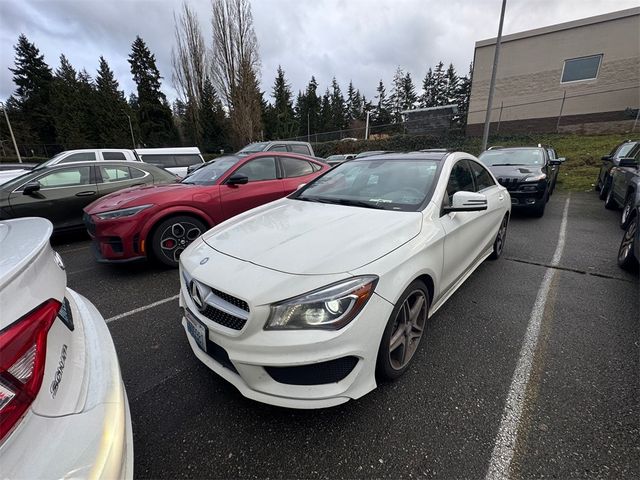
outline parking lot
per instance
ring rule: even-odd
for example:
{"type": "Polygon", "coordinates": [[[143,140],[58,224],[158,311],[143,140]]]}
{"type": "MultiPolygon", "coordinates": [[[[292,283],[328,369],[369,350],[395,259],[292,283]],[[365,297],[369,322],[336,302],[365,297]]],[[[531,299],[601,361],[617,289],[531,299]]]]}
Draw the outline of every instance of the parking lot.
{"type": "Polygon", "coordinates": [[[510,223],[506,249],[500,261],[486,261],[432,318],[412,368],[396,382],[384,384],[361,399],[327,410],[298,411],[273,407],[245,399],[234,388],[199,362],[191,351],[180,322],[177,298],[178,272],[147,264],[107,265],[95,263],[86,238],[58,239],[56,247],[66,263],[69,286],[89,298],[107,319],[117,350],[130,404],[133,423],[136,477],[155,478],[418,478],[483,478],[496,458],[494,449],[517,365],[532,317],[539,315],[540,326],[533,354],[528,386],[521,401],[522,413],[518,423],[511,470],[513,478],[637,478],[640,474],[640,420],[638,278],[619,269],[615,260],[622,233],[618,226],[619,213],[605,210],[595,193],[554,194],[542,219],[515,214],[510,223]]]}

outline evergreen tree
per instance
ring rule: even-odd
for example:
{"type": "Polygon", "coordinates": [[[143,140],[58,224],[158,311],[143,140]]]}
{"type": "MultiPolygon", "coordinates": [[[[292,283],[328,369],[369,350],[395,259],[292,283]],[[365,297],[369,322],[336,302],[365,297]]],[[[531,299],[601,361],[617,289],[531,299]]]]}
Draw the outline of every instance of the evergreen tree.
{"type": "Polygon", "coordinates": [[[318,95],[317,91],[318,85],[314,76],[312,76],[310,81],[306,88],[305,92],[300,96],[297,105],[296,112],[298,120],[300,136],[319,132],[324,128],[321,123],[321,103],[322,99],[318,95]]]}
{"type": "Polygon", "coordinates": [[[445,82],[446,86],[445,90],[446,104],[455,104],[457,99],[458,90],[459,84],[459,79],[454,68],[453,64],[450,64],[446,72],[445,77],[445,82]]]}
{"type": "Polygon", "coordinates": [[[275,137],[280,139],[293,137],[298,129],[295,118],[292,100],[292,94],[290,86],[286,81],[284,72],[279,65],[272,93],[274,100],[273,108],[275,115],[275,129],[274,133],[275,137]]]}
{"type": "Polygon", "coordinates": [[[98,142],[101,146],[110,147],[116,147],[133,146],[127,116],[131,119],[132,112],[124,96],[124,92],[119,89],[119,84],[106,60],[101,56],[99,60],[99,66],[95,82],[95,91],[96,103],[99,113],[95,118],[98,135],[98,142]]]}
{"type": "Polygon", "coordinates": [[[373,123],[376,125],[386,125],[390,124],[392,119],[390,107],[389,102],[386,95],[386,90],[381,79],[376,90],[377,94],[376,97],[377,101],[374,113],[373,123]]]}
{"type": "Polygon", "coordinates": [[[395,123],[400,123],[403,121],[401,112],[404,108],[404,92],[405,76],[403,70],[399,67],[398,67],[392,81],[392,88],[390,96],[390,108],[392,120],[395,123]]]}
{"type": "Polygon", "coordinates": [[[351,103],[351,108],[350,119],[363,119],[363,115],[364,97],[359,90],[356,90],[353,96],[351,103]]]}
{"type": "Polygon", "coordinates": [[[52,87],[50,95],[51,101],[51,110],[56,132],[56,141],[67,149],[76,148],[87,145],[89,141],[86,135],[87,118],[80,114],[84,107],[81,102],[78,75],[76,71],[65,56],[60,55],[60,65],[56,71],[52,83],[52,87]]]}
{"type": "Polygon", "coordinates": [[[433,72],[433,106],[441,106],[447,104],[447,88],[443,61],[440,61],[435,68],[433,72]]]}
{"type": "Polygon", "coordinates": [[[356,91],[351,80],[348,86],[346,102],[345,106],[347,123],[358,116],[359,112],[357,105],[359,102],[359,92],[356,91]]]}
{"type": "Polygon", "coordinates": [[[339,85],[335,77],[333,77],[331,85],[331,93],[330,97],[331,109],[331,113],[330,130],[343,130],[346,126],[346,109],[345,100],[343,96],[339,85]]]}
{"type": "Polygon", "coordinates": [[[402,109],[407,110],[415,108],[415,104],[417,103],[418,99],[413,82],[411,76],[409,72],[407,72],[403,79],[401,91],[402,109]]]}
{"type": "Polygon", "coordinates": [[[327,89],[322,97],[320,110],[319,121],[319,126],[318,128],[319,132],[324,132],[328,131],[333,130],[333,126],[332,121],[333,120],[332,113],[331,96],[328,89],[327,89]]]}
{"type": "Polygon", "coordinates": [[[230,143],[228,129],[228,123],[222,103],[210,79],[206,78],[204,83],[201,101],[201,105],[200,118],[202,123],[203,131],[202,147],[205,152],[217,152],[222,149],[227,150],[230,148],[230,143]]]}
{"type": "Polygon", "coordinates": [[[51,109],[50,92],[52,87],[53,77],[50,67],[44,62],[44,57],[36,46],[28,40],[25,35],[21,34],[18,39],[18,43],[14,46],[15,52],[15,68],[8,68],[13,74],[13,81],[17,87],[15,93],[7,103],[14,119],[14,128],[18,140],[22,143],[26,141],[48,144],[54,143],[56,139],[55,125],[51,109]]]}
{"type": "Polygon", "coordinates": [[[458,84],[456,92],[456,98],[455,102],[458,107],[458,114],[456,118],[457,123],[462,126],[466,125],[471,89],[471,80],[473,68],[472,62],[469,67],[469,71],[468,75],[460,78],[458,84]]]}
{"type": "Polygon", "coordinates": [[[147,146],[166,146],[175,145],[178,141],[176,128],[173,122],[171,111],[164,94],[161,90],[161,77],[156,65],[155,58],[141,38],[138,35],[132,45],[132,51],[128,59],[133,77],[137,87],[137,115],[143,143],[147,146]]]}
{"type": "Polygon", "coordinates": [[[422,90],[423,88],[422,94],[420,98],[420,107],[425,108],[431,107],[435,106],[433,85],[434,79],[433,70],[429,68],[425,77],[423,81],[422,90]]]}

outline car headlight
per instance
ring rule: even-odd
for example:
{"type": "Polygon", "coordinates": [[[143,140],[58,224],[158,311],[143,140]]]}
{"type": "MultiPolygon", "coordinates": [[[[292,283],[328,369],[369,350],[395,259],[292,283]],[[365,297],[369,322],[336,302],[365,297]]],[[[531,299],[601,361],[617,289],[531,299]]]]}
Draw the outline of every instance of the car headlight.
{"type": "Polygon", "coordinates": [[[535,182],[543,180],[547,178],[546,174],[543,173],[538,175],[528,177],[523,181],[525,182],[535,182]]]}
{"type": "Polygon", "coordinates": [[[377,276],[368,275],[348,279],[296,297],[271,305],[271,312],[264,328],[268,330],[291,329],[318,329],[337,330],[342,328],[352,321],[362,309],[372,295],[378,280],[377,276]]]}
{"type": "Polygon", "coordinates": [[[120,218],[133,216],[141,211],[153,206],[153,204],[144,205],[127,208],[105,212],[97,214],[97,217],[103,220],[120,218]]]}

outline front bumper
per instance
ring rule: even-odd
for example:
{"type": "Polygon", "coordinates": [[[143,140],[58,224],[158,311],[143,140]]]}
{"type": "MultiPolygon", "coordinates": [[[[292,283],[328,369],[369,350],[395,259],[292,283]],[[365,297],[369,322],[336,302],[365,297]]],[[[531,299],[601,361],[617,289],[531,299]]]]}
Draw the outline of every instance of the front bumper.
{"type": "Polygon", "coordinates": [[[83,221],[87,230],[93,241],[93,252],[95,257],[98,262],[121,263],[146,259],[144,240],[141,238],[138,219],[125,219],[101,220],[92,215],[86,214],[83,215],[83,221]]]}
{"type": "Polygon", "coordinates": [[[71,290],[66,291],[76,321],[81,321],[85,333],[84,342],[87,357],[83,387],[85,394],[83,407],[79,413],[55,417],[38,415],[31,409],[0,448],[0,456],[2,460],[2,476],[6,478],[133,478],[133,439],[128,401],[112,339],[102,316],[88,300],[71,290]]]}
{"type": "Polygon", "coordinates": [[[523,184],[516,190],[510,190],[508,191],[511,198],[512,206],[515,207],[534,207],[538,205],[542,202],[546,201],[546,184],[542,185],[535,185],[537,184],[529,185],[523,184]]]}
{"type": "Polygon", "coordinates": [[[182,286],[179,305],[206,328],[207,352],[201,349],[187,327],[187,319],[183,315],[182,324],[192,349],[197,357],[212,370],[235,386],[245,397],[265,403],[284,407],[306,409],[331,407],[362,396],[376,387],[375,369],[380,340],[393,308],[392,304],[374,294],[357,317],[340,331],[313,330],[269,331],[261,329],[266,318],[260,314],[249,318],[247,328],[237,335],[227,335],[213,322],[200,314],[182,286]],[[334,368],[338,363],[344,376],[340,374],[329,383],[325,383],[327,375],[319,373],[319,369],[334,368]],[[353,367],[344,369],[345,365],[353,367]]]}

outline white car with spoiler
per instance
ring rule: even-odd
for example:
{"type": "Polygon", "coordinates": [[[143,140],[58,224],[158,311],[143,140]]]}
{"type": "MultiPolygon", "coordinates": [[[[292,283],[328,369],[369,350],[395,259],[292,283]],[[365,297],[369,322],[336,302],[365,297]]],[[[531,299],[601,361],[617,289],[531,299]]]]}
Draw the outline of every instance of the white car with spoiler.
{"type": "Polygon", "coordinates": [[[1,477],[7,478],[133,478],[133,442],[128,402],[113,342],[103,317],[89,301],[66,286],[66,275],[61,258],[48,244],[53,225],[42,217],[0,221],[0,443],[1,477]]]}

